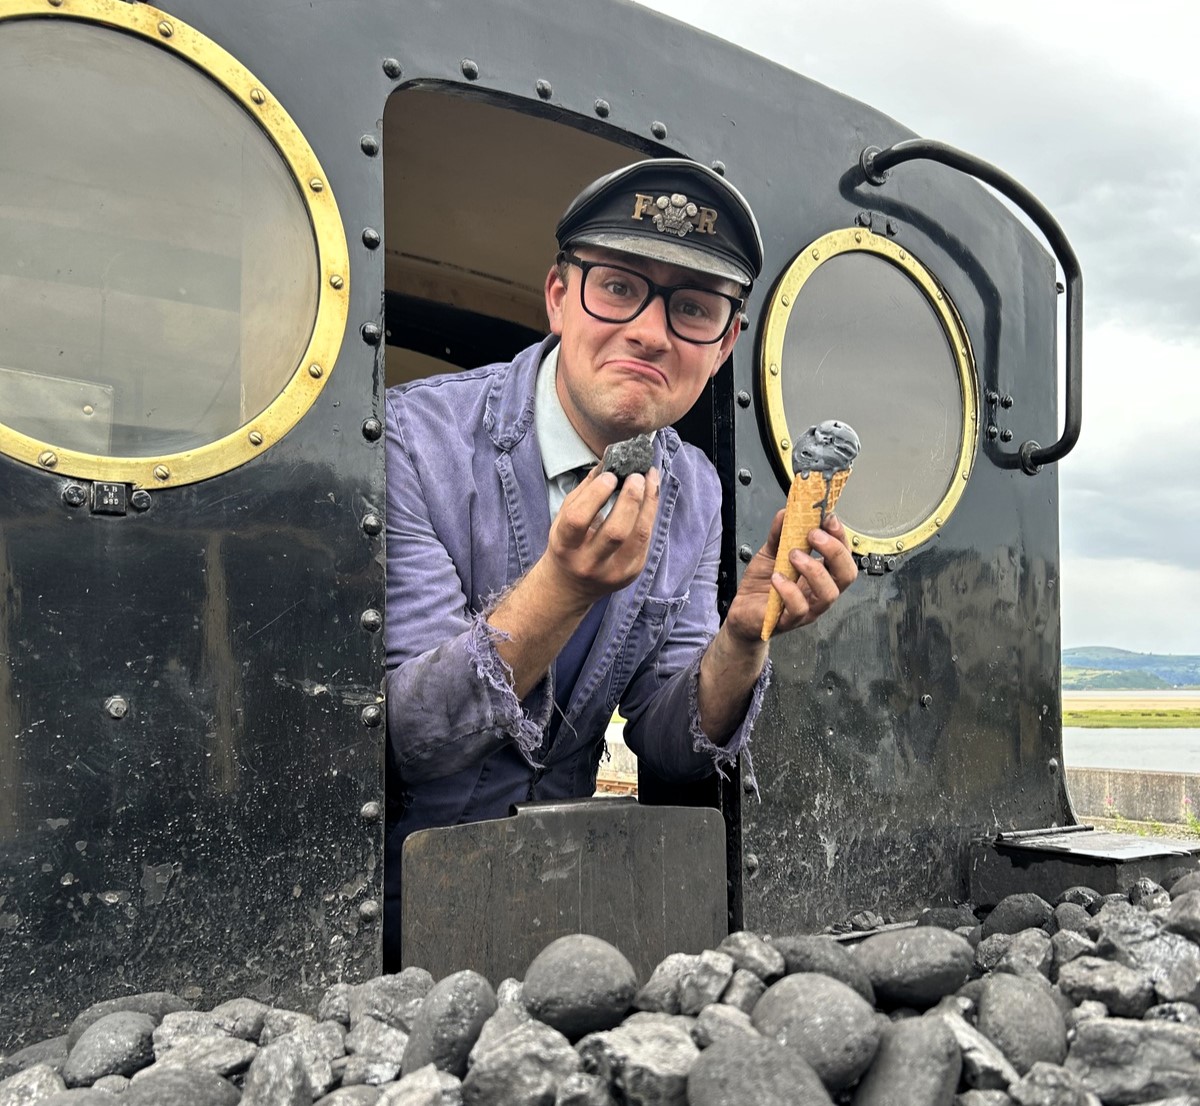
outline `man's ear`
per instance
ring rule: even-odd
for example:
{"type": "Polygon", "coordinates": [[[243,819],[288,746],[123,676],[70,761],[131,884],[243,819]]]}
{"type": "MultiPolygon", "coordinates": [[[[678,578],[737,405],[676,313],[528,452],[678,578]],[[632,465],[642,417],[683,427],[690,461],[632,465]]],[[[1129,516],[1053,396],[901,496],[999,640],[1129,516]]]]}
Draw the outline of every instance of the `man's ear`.
{"type": "Polygon", "coordinates": [[[561,338],[562,332],[562,324],[563,306],[566,294],[566,287],[557,265],[551,265],[547,275],[544,289],[546,310],[551,333],[561,338]]]}
{"type": "Polygon", "coordinates": [[[739,310],[735,315],[733,322],[719,344],[719,354],[716,359],[714,366],[710,373],[710,377],[714,376],[730,355],[732,349],[741,331],[741,314],[739,310]]]}

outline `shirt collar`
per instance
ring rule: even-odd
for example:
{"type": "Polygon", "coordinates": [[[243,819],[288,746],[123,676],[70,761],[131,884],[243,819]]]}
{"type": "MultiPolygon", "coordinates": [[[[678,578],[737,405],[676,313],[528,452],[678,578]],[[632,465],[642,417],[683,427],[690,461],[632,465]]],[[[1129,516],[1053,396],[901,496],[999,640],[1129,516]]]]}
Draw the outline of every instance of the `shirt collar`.
{"type": "Polygon", "coordinates": [[[560,346],[556,345],[543,359],[539,368],[535,388],[535,430],[540,449],[544,473],[548,481],[575,469],[594,466],[599,459],[583,440],[571,423],[559,400],[556,387],[557,370],[560,346]]]}

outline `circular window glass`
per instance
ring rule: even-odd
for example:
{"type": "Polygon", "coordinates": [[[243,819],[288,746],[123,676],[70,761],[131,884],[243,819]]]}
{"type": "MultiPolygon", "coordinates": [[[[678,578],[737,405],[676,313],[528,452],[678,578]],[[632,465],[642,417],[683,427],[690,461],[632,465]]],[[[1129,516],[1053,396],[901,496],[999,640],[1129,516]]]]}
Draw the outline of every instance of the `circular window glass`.
{"type": "Polygon", "coordinates": [[[863,449],[836,510],[856,538],[858,550],[880,552],[911,547],[941,526],[959,497],[974,453],[976,409],[974,378],[962,325],[931,277],[907,252],[866,232],[840,232],[822,239],[798,258],[776,289],[764,341],[765,372],[763,376],[770,427],[780,465],[791,477],[790,441],[808,427],[831,417],[850,423],[859,434],[863,449]]]}
{"type": "Polygon", "coordinates": [[[223,87],[169,49],[118,29],[67,19],[0,20],[0,399],[0,424],[55,449],[102,457],[151,458],[191,451],[229,435],[265,411],[287,386],[310,344],[317,315],[321,272],[312,221],[292,171],[262,127],[223,87]]]}

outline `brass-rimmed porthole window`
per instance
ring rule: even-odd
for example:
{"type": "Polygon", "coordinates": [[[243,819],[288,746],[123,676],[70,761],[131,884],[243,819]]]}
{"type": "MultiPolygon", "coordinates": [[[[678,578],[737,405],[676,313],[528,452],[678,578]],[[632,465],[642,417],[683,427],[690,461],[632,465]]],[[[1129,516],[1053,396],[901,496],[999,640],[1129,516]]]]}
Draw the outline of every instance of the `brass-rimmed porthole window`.
{"type": "Polygon", "coordinates": [[[857,553],[892,553],[909,550],[932,537],[951,515],[967,484],[977,445],[978,391],[971,347],[960,317],[941,286],[918,260],[891,240],[857,228],[832,232],[810,244],[787,268],[772,294],[763,331],[761,377],[768,435],[781,480],[790,483],[792,442],[811,425],[833,417],[849,422],[861,436],[862,452],[837,508],[857,553]]]}
{"type": "Polygon", "coordinates": [[[145,4],[110,0],[0,0],[0,452],[55,474],[157,487],[191,483],[234,468],[273,445],[299,421],[322,389],[340,349],[347,316],[348,251],[335,199],[315,155],[294,122],[260,82],[222,48],[173,16],[145,4]]]}

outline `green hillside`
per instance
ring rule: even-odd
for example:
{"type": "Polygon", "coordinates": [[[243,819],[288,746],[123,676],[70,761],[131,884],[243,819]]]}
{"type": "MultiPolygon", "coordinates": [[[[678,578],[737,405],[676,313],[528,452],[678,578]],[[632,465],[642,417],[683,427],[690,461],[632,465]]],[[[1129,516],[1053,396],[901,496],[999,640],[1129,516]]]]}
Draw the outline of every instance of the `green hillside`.
{"type": "Polygon", "coordinates": [[[1108,647],[1081,647],[1062,650],[1063,690],[1104,689],[1108,690],[1163,689],[1190,687],[1200,687],[1200,655],[1145,654],[1108,647]]]}

